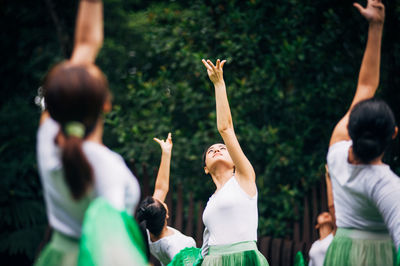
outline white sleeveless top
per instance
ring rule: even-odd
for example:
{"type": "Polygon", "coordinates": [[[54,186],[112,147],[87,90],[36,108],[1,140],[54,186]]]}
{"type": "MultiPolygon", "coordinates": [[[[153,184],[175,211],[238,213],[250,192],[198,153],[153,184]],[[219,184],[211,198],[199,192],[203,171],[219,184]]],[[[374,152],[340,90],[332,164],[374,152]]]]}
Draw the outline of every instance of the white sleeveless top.
{"type": "Polygon", "coordinates": [[[400,245],[400,178],[390,170],[389,166],[385,164],[377,165],[361,164],[363,165],[353,165],[348,162],[348,153],[349,149],[352,145],[352,141],[342,141],[336,143],[330,147],[327,157],[328,167],[332,183],[336,220],[337,227],[348,228],[370,231],[389,231],[391,236],[395,243],[397,250],[400,245]]]}
{"type": "Polygon", "coordinates": [[[154,242],[152,242],[150,238],[149,231],[147,230],[148,239],[149,247],[151,254],[159,260],[162,265],[166,265],[170,263],[176,254],[177,254],[183,249],[187,247],[196,247],[196,244],[193,238],[183,234],[179,231],[173,228],[168,226],[168,228],[174,232],[173,234],[162,238],[154,242]]]}
{"type": "Polygon", "coordinates": [[[206,228],[203,240],[203,251],[208,248],[207,245],[220,245],[231,244],[244,241],[257,241],[258,214],[257,203],[257,193],[255,196],[251,197],[242,189],[234,176],[221,188],[221,189],[211,196],[203,213],[203,221],[206,228]]]}
{"type": "Polygon", "coordinates": [[[39,128],[37,136],[37,157],[40,176],[43,188],[47,214],[49,221],[52,228],[68,236],[79,238],[81,234],[81,228],[84,214],[91,200],[97,197],[103,197],[114,207],[120,210],[126,210],[132,214],[139,201],[140,195],[140,188],[136,179],[126,165],[122,157],[104,146],[90,141],[84,141],[82,148],[84,153],[93,169],[94,179],[94,186],[88,195],[77,201],[72,198],[69,188],[65,183],[61,158],[61,150],[55,143],[55,138],[59,131],[59,124],[49,117],[39,128]]]}
{"type": "Polygon", "coordinates": [[[323,266],[324,261],[327,250],[329,247],[333,239],[334,238],[333,233],[331,233],[323,239],[321,240],[319,239],[314,242],[311,247],[309,251],[309,258],[310,258],[308,266],[323,266]]]}

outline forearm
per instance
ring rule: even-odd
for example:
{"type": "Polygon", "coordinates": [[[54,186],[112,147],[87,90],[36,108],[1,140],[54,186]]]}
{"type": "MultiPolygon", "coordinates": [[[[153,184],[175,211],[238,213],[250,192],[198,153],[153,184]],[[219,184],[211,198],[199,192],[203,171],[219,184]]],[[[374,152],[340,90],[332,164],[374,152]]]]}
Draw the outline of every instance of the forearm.
{"type": "Polygon", "coordinates": [[[161,160],[156,180],[154,194],[153,196],[158,198],[160,200],[164,201],[164,200],[169,189],[170,166],[171,159],[171,155],[172,154],[163,152],[161,158],[161,160]]]}
{"type": "Polygon", "coordinates": [[[79,6],[78,14],[76,24],[75,34],[74,41],[74,50],[72,56],[74,58],[84,56],[80,53],[86,54],[86,59],[93,62],[98,52],[102,45],[104,36],[103,29],[103,5],[102,1],[98,0],[81,0],[79,6]],[[83,47],[85,49],[79,49],[83,47]]]}
{"type": "Polygon", "coordinates": [[[367,94],[372,98],[379,84],[380,72],[381,43],[383,27],[383,23],[370,23],[368,33],[368,39],[367,43],[366,48],[362,62],[357,86],[358,90],[367,90],[367,94]]]}
{"type": "Polygon", "coordinates": [[[229,129],[233,129],[232,117],[231,114],[228,100],[227,96],[226,87],[224,81],[221,81],[221,82],[214,84],[215,88],[216,105],[217,119],[217,127],[220,133],[222,133],[227,130],[229,129]]]}

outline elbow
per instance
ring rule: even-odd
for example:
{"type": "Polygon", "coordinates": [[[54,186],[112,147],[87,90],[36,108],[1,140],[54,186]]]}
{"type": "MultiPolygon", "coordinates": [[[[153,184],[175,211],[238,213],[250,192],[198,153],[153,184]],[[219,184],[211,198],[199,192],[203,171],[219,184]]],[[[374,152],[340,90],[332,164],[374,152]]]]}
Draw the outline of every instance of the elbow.
{"type": "Polygon", "coordinates": [[[218,125],[218,127],[217,127],[220,134],[224,134],[228,133],[233,132],[233,125],[230,121],[229,123],[227,123],[223,125],[218,125]]]}

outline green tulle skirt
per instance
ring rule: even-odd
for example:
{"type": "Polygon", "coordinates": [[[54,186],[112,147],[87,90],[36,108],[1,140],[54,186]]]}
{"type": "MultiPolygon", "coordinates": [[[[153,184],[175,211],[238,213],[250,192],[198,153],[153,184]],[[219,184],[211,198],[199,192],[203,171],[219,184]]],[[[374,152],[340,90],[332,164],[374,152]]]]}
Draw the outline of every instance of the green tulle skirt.
{"type": "Polygon", "coordinates": [[[202,261],[201,249],[199,248],[192,247],[188,247],[183,249],[179,252],[179,253],[175,255],[171,262],[167,265],[170,266],[187,266],[200,265],[202,261]]]}
{"type": "Polygon", "coordinates": [[[346,266],[365,266],[369,265],[373,266],[378,265],[384,265],[389,266],[396,265],[396,251],[390,236],[386,233],[377,233],[352,229],[337,228],[338,229],[334,238],[328,249],[324,263],[325,266],[335,266],[339,265],[346,266]]]}
{"type": "Polygon", "coordinates": [[[34,265],[37,266],[73,266],[77,265],[77,261],[79,252],[79,240],[64,235],[54,230],[50,241],[45,247],[36,261],[34,265]]]}
{"type": "Polygon", "coordinates": [[[240,266],[267,266],[269,265],[266,259],[258,250],[255,241],[247,241],[226,245],[222,245],[210,246],[208,253],[201,264],[203,266],[227,266],[231,265],[240,266]]]}
{"type": "Polygon", "coordinates": [[[308,265],[304,258],[304,257],[301,251],[298,251],[295,256],[294,262],[294,266],[306,266],[308,265]]]}
{"type": "Polygon", "coordinates": [[[139,228],[134,218],[125,212],[121,212],[112,207],[106,200],[99,198],[92,202],[85,214],[80,245],[80,252],[78,262],[78,266],[105,266],[111,265],[115,266],[130,265],[138,265],[136,266],[149,265],[145,254],[145,244],[139,228]]]}

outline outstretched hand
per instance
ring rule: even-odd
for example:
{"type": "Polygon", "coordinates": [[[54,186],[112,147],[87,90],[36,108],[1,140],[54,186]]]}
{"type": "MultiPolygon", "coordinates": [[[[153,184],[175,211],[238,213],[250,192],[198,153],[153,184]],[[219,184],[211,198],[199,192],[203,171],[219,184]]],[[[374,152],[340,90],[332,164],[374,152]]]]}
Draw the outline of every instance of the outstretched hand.
{"type": "Polygon", "coordinates": [[[385,16],[385,8],[381,1],[382,0],[368,0],[367,7],[363,7],[359,4],[354,2],[353,6],[357,8],[361,14],[363,16],[371,23],[378,23],[382,24],[384,22],[385,16]]]}
{"type": "Polygon", "coordinates": [[[210,79],[214,84],[215,85],[216,84],[224,81],[223,76],[223,67],[226,61],[227,60],[223,60],[222,63],[219,58],[217,61],[215,66],[210,60],[205,61],[207,60],[202,59],[202,61],[205,66],[207,70],[208,75],[210,79]]]}
{"type": "Polygon", "coordinates": [[[153,138],[153,140],[157,142],[160,146],[162,150],[163,153],[167,154],[171,154],[173,144],[172,139],[171,133],[168,133],[168,136],[166,140],[161,140],[157,138],[153,138]]]}

